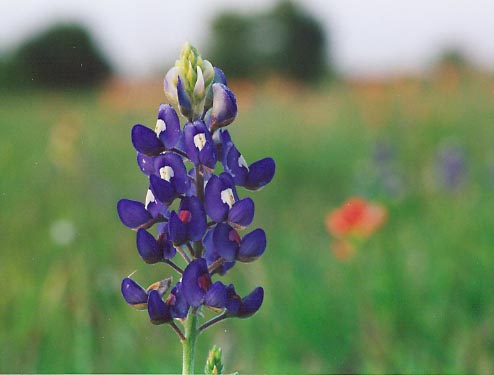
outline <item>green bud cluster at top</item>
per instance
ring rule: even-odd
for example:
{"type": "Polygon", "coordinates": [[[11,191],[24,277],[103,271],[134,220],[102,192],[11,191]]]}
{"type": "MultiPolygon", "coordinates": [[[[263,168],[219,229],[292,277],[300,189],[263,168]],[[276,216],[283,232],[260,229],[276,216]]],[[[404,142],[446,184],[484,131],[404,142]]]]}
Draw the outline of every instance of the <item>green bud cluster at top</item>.
{"type": "MultiPolygon", "coordinates": [[[[180,58],[176,60],[174,68],[176,76],[174,78],[174,85],[176,86],[178,80],[178,76],[180,76],[186,92],[192,102],[193,111],[196,117],[201,114],[205,99],[208,91],[213,82],[215,72],[212,64],[207,60],[203,60],[197,49],[187,42],[182,49],[180,54],[180,58]]],[[[176,104],[177,100],[176,96],[171,96],[167,94],[169,100],[176,104]]]]}

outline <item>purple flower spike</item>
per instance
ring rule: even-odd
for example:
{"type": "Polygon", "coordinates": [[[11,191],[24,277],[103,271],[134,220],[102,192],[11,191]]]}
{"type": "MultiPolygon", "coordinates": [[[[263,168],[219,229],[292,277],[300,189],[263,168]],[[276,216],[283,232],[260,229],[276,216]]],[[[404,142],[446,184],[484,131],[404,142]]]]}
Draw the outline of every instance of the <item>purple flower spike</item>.
{"type": "Polygon", "coordinates": [[[226,306],[229,317],[230,316],[241,318],[247,318],[251,316],[257,312],[262,304],[264,295],[264,291],[262,287],[258,287],[253,290],[249,295],[240,300],[240,297],[236,293],[232,284],[227,287],[227,299],[226,306]]]}
{"type": "Polygon", "coordinates": [[[120,199],[117,205],[117,209],[119,217],[122,223],[126,226],[130,228],[135,229],[143,225],[152,220],[152,216],[146,209],[143,203],[136,201],[125,199],[120,199]]]}
{"type": "Polygon", "coordinates": [[[122,280],[121,287],[121,292],[126,302],[133,307],[140,310],[146,309],[148,297],[146,290],[143,288],[133,280],[127,277],[122,280]]]}
{"type": "Polygon", "coordinates": [[[155,130],[157,136],[161,141],[164,145],[166,149],[170,149],[174,147],[177,143],[180,137],[180,122],[178,116],[176,112],[172,106],[168,104],[161,104],[159,108],[158,117],[155,130]]]}
{"type": "Polygon", "coordinates": [[[148,156],[156,155],[163,151],[164,149],[162,142],[158,138],[155,132],[147,127],[140,124],[137,124],[132,128],[131,135],[132,144],[137,151],[148,156]]]}
{"type": "Polygon", "coordinates": [[[148,307],[148,312],[151,322],[152,323],[157,325],[167,323],[172,321],[171,313],[169,307],[162,299],[159,293],[155,290],[151,290],[149,294],[148,304],[147,309],[148,307]]]}
{"type": "Polygon", "coordinates": [[[225,307],[226,299],[226,290],[225,286],[222,282],[218,281],[211,285],[204,297],[204,305],[214,308],[221,309],[225,307]]]}
{"type": "Polygon", "coordinates": [[[203,121],[199,120],[186,124],[184,128],[184,142],[186,151],[189,158],[196,166],[201,164],[211,169],[214,169],[216,162],[216,153],[213,141],[210,133],[203,121]]]}
{"type": "Polygon", "coordinates": [[[210,116],[211,125],[211,129],[213,132],[217,129],[228,125],[233,122],[237,114],[237,107],[235,95],[233,93],[227,86],[221,83],[215,83],[212,85],[213,93],[213,104],[210,116]]]}
{"type": "Polygon", "coordinates": [[[255,260],[261,256],[264,252],[266,248],[266,237],[265,233],[262,229],[258,228],[243,237],[238,251],[237,260],[244,262],[251,262],[255,260]]]}
{"type": "Polygon", "coordinates": [[[190,197],[185,197],[182,201],[179,207],[178,213],[172,211],[169,222],[169,232],[171,241],[175,244],[178,245],[182,244],[189,240],[192,241],[198,241],[202,239],[207,227],[206,215],[201,201],[197,197],[194,196],[190,197]]]}
{"type": "Polygon", "coordinates": [[[228,215],[228,223],[234,227],[238,229],[244,229],[252,223],[254,215],[254,201],[250,198],[244,198],[233,205],[228,215]]]}
{"type": "Polygon", "coordinates": [[[274,175],[275,171],[275,161],[271,158],[265,158],[255,162],[249,166],[249,171],[244,187],[250,190],[258,190],[269,183],[272,179],[274,175]]]}
{"type": "Polygon", "coordinates": [[[191,307],[200,307],[204,301],[204,298],[211,285],[211,280],[205,258],[200,258],[192,261],[184,271],[182,278],[182,290],[185,298],[191,307]]]}
{"type": "Polygon", "coordinates": [[[136,244],[139,254],[145,262],[149,264],[153,264],[161,261],[164,259],[163,250],[158,244],[158,243],[152,234],[141,228],[137,231],[136,240],[136,244]]]}
{"type": "Polygon", "coordinates": [[[191,100],[185,89],[185,87],[180,76],[178,78],[177,85],[177,89],[178,103],[180,111],[184,117],[191,118],[193,114],[193,112],[191,100]]]}

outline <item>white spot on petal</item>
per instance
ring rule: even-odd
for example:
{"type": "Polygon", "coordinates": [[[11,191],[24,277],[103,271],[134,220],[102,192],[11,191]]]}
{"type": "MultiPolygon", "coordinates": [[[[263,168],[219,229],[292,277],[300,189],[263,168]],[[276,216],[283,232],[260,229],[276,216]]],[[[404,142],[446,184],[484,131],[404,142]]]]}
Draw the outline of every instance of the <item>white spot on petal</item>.
{"type": "Polygon", "coordinates": [[[172,177],[174,177],[174,170],[169,166],[165,166],[161,168],[159,170],[161,178],[169,182],[172,177]]]}
{"type": "Polygon", "coordinates": [[[204,133],[199,133],[195,135],[193,139],[194,143],[194,144],[199,150],[200,151],[202,150],[206,143],[206,138],[204,133]]]}
{"type": "Polygon", "coordinates": [[[228,205],[230,210],[235,202],[235,200],[232,189],[229,188],[222,191],[221,192],[221,198],[222,202],[228,205]]]}
{"type": "Polygon", "coordinates": [[[245,167],[248,171],[248,165],[244,157],[242,156],[244,155],[240,155],[238,159],[238,163],[239,167],[245,167]]]}
{"type": "Polygon", "coordinates": [[[166,124],[162,119],[158,119],[155,127],[155,131],[158,137],[163,131],[167,130],[166,129],[166,124]]]}
{"type": "Polygon", "coordinates": [[[145,208],[147,209],[149,204],[153,202],[153,203],[156,202],[155,196],[154,195],[150,189],[148,189],[145,200],[145,208]]]}

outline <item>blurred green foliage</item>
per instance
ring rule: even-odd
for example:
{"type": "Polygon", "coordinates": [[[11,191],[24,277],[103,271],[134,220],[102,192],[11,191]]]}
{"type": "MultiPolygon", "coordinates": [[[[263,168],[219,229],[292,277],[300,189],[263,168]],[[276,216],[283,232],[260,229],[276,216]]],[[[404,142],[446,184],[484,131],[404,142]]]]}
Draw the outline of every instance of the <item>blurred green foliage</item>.
{"type": "MultiPolygon", "coordinates": [[[[258,262],[233,268],[224,281],[235,281],[242,296],[259,284],[266,288],[265,302],[258,314],[249,319],[226,321],[205,332],[199,339],[197,365],[200,369],[213,342],[222,348],[225,372],[264,373],[493,373],[494,329],[494,199],[494,175],[492,77],[476,76],[452,82],[405,81],[387,84],[349,83],[313,91],[303,87],[290,87],[274,82],[258,87],[254,95],[237,90],[240,117],[229,129],[248,163],[270,154],[277,161],[277,174],[271,184],[254,197],[257,213],[252,227],[264,227],[268,238],[268,250],[258,262]],[[350,262],[340,262],[333,256],[324,224],[325,214],[354,193],[382,202],[389,208],[389,221],[350,262]],[[443,189],[437,182],[435,163],[438,147],[446,139],[453,139],[464,149],[468,175],[456,190],[443,189]],[[392,166],[402,180],[401,194],[391,196],[381,189],[374,155],[376,144],[385,142],[393,149],[392,166]]],[[[163,265],[149,266],[140,260],[135,247],[135,234],[118,222],[115,205],[119,198],[144,199],[148,180],[137,168],[129,134],[133,123],[155,124],[158,102],[148,96],[144,105],[132,100],[122,105],[100,93],[39,92],[0,97],[0,171],[0,205],[2,298],[0,305],[0,373],[180,373],[181,349],[174,333],[167,327],[150,325],[146,313],[133,310],[120,298],[120,280],[136,269],[135,280],[144,285],[175,273],[163,265]],[[73,224],[74,232],[60,230],[60,220],[73,224]]],[[[120,89],[125,98],[135,91],[120,89]]],[[[158,81],[155,92],[162,92],[158,81]]]]}
{"type": "Polygon", "coordinates": [[[106,58],[98,48],[94,41],[84,27],[76,24],[61,24],[55,25],[26,41],[10,55],[6,55],[0,62],[0,88],[17,88],[37,86],[52,88],[70,88],[91,87],[101,82],[111,74],[112,69],[106,58]]]}
{"type": "Polygon", "coordinates": [[[276,72],[291,78],[308,82],[320,79],[322,75],[330,72],[331,68],[327,60],[326,34],[319,21],[309,14],[298,5],[290,1],[282,1],[272,9],[262,14],[245,15],[232,12],[223,13],[217,16],[212,25],[212,42],[211,51],[208,55],[215,64],[223,69],[228,77],[257,77],[276,72]]]}

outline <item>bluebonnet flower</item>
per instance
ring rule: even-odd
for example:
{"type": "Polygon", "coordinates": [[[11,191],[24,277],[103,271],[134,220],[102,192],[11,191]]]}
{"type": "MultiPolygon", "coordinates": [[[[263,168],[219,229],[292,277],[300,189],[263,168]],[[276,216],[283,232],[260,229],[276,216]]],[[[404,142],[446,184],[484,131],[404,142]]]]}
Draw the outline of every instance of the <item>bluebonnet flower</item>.
{"type": "Polygon", "coordinates": [[[218,176],[214,175],[209,179],[205,189],[205,208],[207,213],[214,221],[219,222],[227,221],[236,228],[242,229],[251,224],[254,216],[254,204],[251,198],[239,199],[237,194],[233,177],[229,174],[224,172],[218,176]]]}
{"type": "Polygon", "coordinates": [[[229,225],[224,223],[218,223],[213,231],[212,236],[213,245],[218,255],[229,262],[236,260],[243,262],[249,262],[253,261],[259,257],[264,253],[266,245],[266,236],[264,231],[260,228],[258,228],[241,238],[237,231],[229,225]]]}
{"type": "Polygon", "coordinates": [[[172,243],[169,239],[168,229],[168,225],[164,223],[158,230],[159,234],[157,240],[153,235],[143,228],[138,229],[136,236],[136,244],[140,257],[147,263],[152,264],[173,258],[176,253],[176,251],[172,243]]]}
{"type": "Polygon", "coordinates": [[[206,217],[203,206],[199,199],[194,196],[190,197],[186,197],[181,201],[178,212],[172,211],[169,220],[169,229],[170,239],[174,244],[179,245],[189,241],[198,241],[202,239],[207,227],[206,217]]]}
{"type": "Polygon", "coordinates": [[[437,158],[437,167],[440,180],[443,187],[453,190],[461,185],[467,173],[464,150],[457,144],[449,140],[447,140],[440,145],[437,158]]]}
{"type": "Polygon", "coordinates": [[[258,287],[253,290],[250,294],[243,298],[236,294],[233,284],[226,287],[226,295],[227,293],[226,305],[227,315],[240,318],[246,318],[251,316],[257,312],[262,304],[264,296],[264,291],[262,287],[258,287]]]}
{"type": "Polygon", "coordinates": [[[232,142],[228,131],[221,129],[219,142],[221,142],[221,159],[224,169],[233,177],[234,181],[237,186],[242,186],[250,190],[259,190],[270,182],[274,176],[275,168],[275,163],[273,159],[268,157],[257,161],[253,163],[249,166],[245,159],[232,142]]]}
{"type": "Polygon", "coordinates": [[[138,124],[133,127],[131,133],[131,138],[135,149],[140,153],[147,155],[156,155],[165,150],[173,148],[177,143],[180,137],[180,124],[178,116],[174,109],[169,105],[162,104],[159,109],[157,123],[154,131],[144,125],[138,124]]]}
{"type": "Polygon", "coordinates": [[[164,302],[162,298],[164,296],[155,290],[151,290],[149,293],[147,308],[150,320],[153,324],[162,324],[171,322],[175,318],[185,318],[190,307],[183,295],[181,282],[178,282],[173,288],[164,302]]]}
{"type": "MultiPolygon", "coordinates": [[[[168,265],[181,276],[166,297],[171,281],[171,277],[144,289],[128,276],[122,281],[121,292],[126,302],[137,309],[147,309],[151,324],[169,324],[179,336],[185,351],[193,347],[198,333],[223,319],[231,317],[247,318],[258,311],[263,301],[264,290],[259,286],[242,299],[236,292],[232,283],[228,286],[212,278],[221,276],[238,263],[251,262],[262,256],[266,248],[266,235],[263,229],[257,228],[243,235],[238,232],[248,227],[254,219],[254,202],[250,197],[240,198],[237,192],[237,185],[250,190],[259,190],[271,181],[275,172],[274,159],[267,157],[248,165],[234,144],[230,135],[224,128],[233,122],[237,115],[237,103],[222,71],[200,56],[196,49],[187,43],[174,67],[165,75],[164,88],[166,96],[186,119],[182,129],[177,112],[171,105],[163,104],[159,107],[157,123],[154,130],[140,124],[135,125],[131,132],[132,144],[137,152],[136,159],[138,167],[149,178],[144,202],[122,198],[117,205],[118,215],[123,224],[136,231],[136,245],[138,253],[145,263],[168,265]],[[204,306],[220,314],[201,325],[196,323],[204,306]],[[217,161],[222,163],[223,173],[216,172],[217,161]],[[184,332],[176,325],[175,321],[183,323],[184,332]]],[[[184,367],[184,373],[189,373],[190,363],[184,367]]]]}
{"type": "Polygon", "coordinates": [[[121,286],[121,291],[123,296],[127,303],[137,309],[142,310],[147,308],[148,296],[149,292],[156,291],[161,297],[165,294],[169,287],[171,282],[171,278],[166,279],[152,284],[146,289],[140,286],[139,284],[129,277],[123,279],[121,286]]]}
{"type": "Polygon", "coordinates": [[[196,166],[200,164],[212,169],[214,169],[217,159],[214,144],[210,133],[203,121],[198,120],[192,123],[186,124],[184,128],[184,141],[187,154],[189,158],[196,166]]]}
{"type": "Polygon", "coordinates": [[[235,265],[235,261],[221,261],[222,257],[220,255],[213,242],[213,236],[214,228],[208,231],[203,240],[203,243],[205,248],[204,257],[207,263],[208,268],[214,264],[218,264],[213,271],[212,269],[211,275],[217,273],[222,276],[230,269],[235,265]]]}
{"type": "Polygon", "coordinates": [[[226,299],[226,287],[219,281],[212,283],[212,282],[205,259],[200,258],[192,261],[184,271],[182,281],[183,287],[183,291],[186,301],[193,307],[198,307],[203,304],[210,307],[221,308],[225,307],[226,299]]]}
{"type": "Polygon", "coordinates": [[[180,155],[172,152],[166,152],[154,158],[154,173],[150,175],[150,187],[153,194],[158,200],[166,205],[171,203],[174,199],[187,192],[190,187],[190,183],[188,174],[182,158],[180,155]]]}

